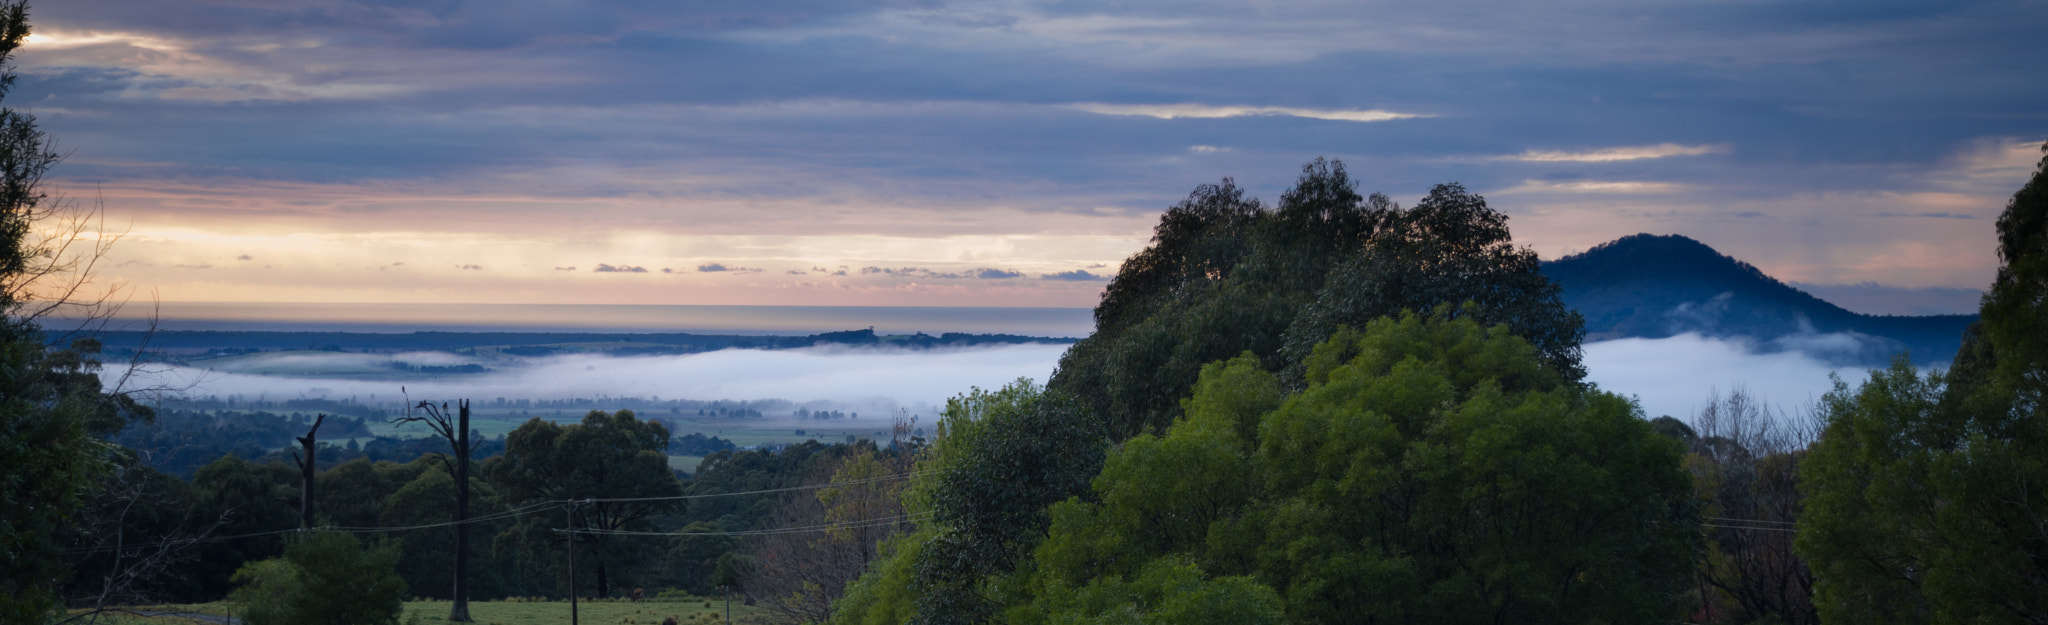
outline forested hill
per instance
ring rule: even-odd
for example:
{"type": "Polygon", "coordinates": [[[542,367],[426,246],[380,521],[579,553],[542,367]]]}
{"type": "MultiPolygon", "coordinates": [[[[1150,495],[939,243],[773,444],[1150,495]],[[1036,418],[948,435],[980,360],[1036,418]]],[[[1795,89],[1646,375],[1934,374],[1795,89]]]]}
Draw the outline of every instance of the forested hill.
{"type": "Polygon", "coordinates": [[[1899,316],[1865,315],[1849,311],[1780,282],[1751,265],[1722,254],[1704,244],[1684,236],[1637,234],[1606,243],[1582,253],[1543,263],[1542,272],[1562,286],[1561,300],[1584,316],[1588,341],[1633,337],[1662,338],[1689,331],[1717,337],[1747,336],[1766,348],[1799,349],[1837,361],[1879,366],[1900,351],[1910,352],[1915,362],[1948,362],[1960,346],[1962,332],[1977,315],[1899,316]]]}

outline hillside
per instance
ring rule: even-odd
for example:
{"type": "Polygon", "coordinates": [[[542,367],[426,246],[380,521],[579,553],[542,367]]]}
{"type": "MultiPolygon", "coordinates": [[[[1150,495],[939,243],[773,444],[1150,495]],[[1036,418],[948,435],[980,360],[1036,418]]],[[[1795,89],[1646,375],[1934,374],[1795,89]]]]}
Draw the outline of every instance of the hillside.
{"type": "Polygon", "coordinates": [[[1878,365],[1904,350],[1918,363],[1946,363],[1960,346],[1962,330],[1977,317],[1973,315],[1905,316],[1865,315],[1849,311],[1780,282],[1751,265],[1722,254],[1701,242],[1682,236],[1637,234],[1606,243],[1583,253],[1543,263],[1543,273],[1562,286],[1564,303],[1584,315],[1588,341],[1635,337],[1660,338],[1690,331],[1717,337],[1749,336],[1765,349],[1798,350],[1835,362],[1878,365]]]}

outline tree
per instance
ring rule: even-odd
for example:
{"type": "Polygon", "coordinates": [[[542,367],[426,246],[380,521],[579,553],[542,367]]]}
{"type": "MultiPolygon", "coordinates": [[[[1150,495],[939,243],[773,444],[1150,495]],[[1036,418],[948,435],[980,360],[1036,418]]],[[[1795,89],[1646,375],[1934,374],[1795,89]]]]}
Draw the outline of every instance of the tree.
{"type": "Polygon", "coordinates": [[[1373,234],[1360,252],[1330,271],[1323,287],[1287,330],[1286,347],[1294,363],[1344,325],[1356,326],[1404,311],[1427,311],[1440,304],[1470,302],[1475,306],[1450,308],[1453,315],[1470,313],[1482,325],[1504,324],[1537,347],[1550,367],[1575,381],[1585,376],[1579,345],[1584,334],[1582,318],[1559,301],[1560,287],[1541,274],[1539,259],[1533,250],[1513,247],[1504,215],[1488,207],[1483,198],[1454,183],[1438,185],[1410,211],[1392,211],[1387,225],[1373,234]]]}
{"type": "Polygon", "coordinates": [[[1628,400],[1571,383],[1530,344],[1503,326],[1485,327],[1440,308],[1430,315],[1375,320],[1360,331],[1342,330],[1308,357],[1305,389],[1292,395],[1249,354],[1205,367],[1181,418],[1162,435],[1141,434],[1111,452],[1089,495],[1053,505],[1051,531],[1026,565],[991,587],[1009,606],[1004,620],[1020,625],[1136,617],[1137,621],[1182,622],[1186,602],[1206,602],[1202,611],[1255,621],[1308,623],[1645,622],[1676,616],[1688,582],[1699,514],[1676,442],[1655,434],[1628,400]]]}
{"type": "MultiPolygon", "coordinates": [[[[450,416],[445,403],[438,406],[425,400],[410,408],[406,416],[394,419],[394,423],[402,424],[424,422],[438,435],[448,442],[453,456],[439,457],[452,475],[455,504],[453,527],[455,538],[450,622],[472,622],[468,608],[469,588],[468,583],[470,486],[469,473],[472,454],[469,401],[459,400],[457,414],[450,416]]],[[[307,445],[309,462],[312,454],[310,439],[300,439],[307,445]]],[[[310,489],[311,470],[308,468],[308,485],[310,489]]],[[[317,432],[317,421],[313,429],[317,432]]]]}
{"type": "Polygon", "coordinates": [[[2044,158],[2029,182],[2013,198],[1998,222],[2000,268],[1982,307],[1980,322],[1968,331],[1951,370],[1920,375],[1903,357],[1853,390],[1841,381],[1821,402],[1828,425],[1799,471],[1809,493],[1806,516],[1794,545],[1815,570],[1816,604],[1823,620],[1833,622],[1908,623],[2048,623],[2048,505],[2048,390],[2048,351],[2042,338],[2048,317],[2048,158],[2044,158]]]}
{"type": "Polygon", "coordinates": [[[396,625],[406,596],[406,586],[395,570],[399,554],[393,545],[367,549],[351,534],[323,531],[310,533],[287,548],[283,558],[254,561],[242,566],[233,577],[240,586],[231,596],[243,609],[242,617],[253,625],[396,625]]]}
{"type": "MultiPolygon", "coordinates": [[[[630,409],[609,413],[593,409],[580,423],[564,426],[533,418],[506,436],[506,453],[484,462],[483,471],[510,507],[540,502],[578,500],[571,508],[573,530],[597,530],[570,534],[577,543],[578,560],[594,572],[598,597],[610,597],[616,581],[628,581],[635,565],[649,553],[642,543],[627,542],[645,539],[609,535],[604,532],[651,531],[655,517],[674,508],[681,488],[663,453],[669,442],[669,431],[658,422],[638,420],[630,409]]],[[[523,545],[536,561],[552,561],[541,552],[552,552],[558,536],[553,515],[529,515],[499,539],[523,545]]],[[[577,585],[563,573],[570,592],[577,592],[577,585]]]]}
{"type": "Polygon", "coordinates": [[[752,565],[741,585],[762,607],[789,623],[822,623],[830,619],[833,603],[841,596],[846,585],[859,576],[880,556],[880,545],[908,529],[900,496],[905,480],[889,478],[909,471],[911,458],[907,455],[880,456],[871,447],[845,459],[829,473],[829,481],[843,484],[791,495],[772,518],[776,527],[800,527],[837,526],[827,531],[773,533],[756,537],[750,549],[752,565]]]}
{"type": "Polygon", "coordinates": [[[1740,387],[1725,396],[1715,393],[1694,419],[1697,430],[1677,424],[1689,434],[1686,467],[1694,478],[1697,492],[1705,502],[1705,553],[1699,564],[1701,617],[1750,623],[1769,618],[1788,625],[1810,625],[1820,622],[1812,601],[1814,577],[1809,565],[1793,552],[1794,530],[1801,520],[1805,501],[1799,490],[1798,468],[1819,431],[1812,414],[1797,416],[1774,409],[1740,387]]]}
{"type": "MultiPolygon", "coordinates": [[[[1289,389],[1301,386],[1310,349],[1344,327],[1361,325],[1377,317],[1450,304],[1449,315],[1469,315],[1487,325],[1502,324],[1536,344],[1547,365],[1574,383],[1582,376],[1577,357],[1583,325],[1557,301],[1557,288],[1536,271],[1535,255],[1509,244],[1505,217],[1456,185],[1439,186],[1416,210],[1404,210],[1382,194],[1362,195],[1342,163],[1318,159],[1303,166],[1296,182],[1271,210],[1228,180],[1200,187],[1162,215],[1150,245],[1129,259],[1108,286],[1095,313],[1096,331],[1070,348],[1041,393],[976,425],[935,444],[947,470],[927,478],[935,530],[922,542],[895,551],[918,558],[909,588],[855,583],[854,588],[875,597],[914,596],[919,623],[973,623],[995,618],[989,583],[1021,562],[1049,527],[1046,506],[1087,492],[1089,481],[1100,469],[1103,448],[1143,434],[1160,432],[1184,415],[1183,403],[1205,365],[1249,352],[1266,370],[1283,372],[1289,389]]],[[[885,562],[874,570],[900,572],[903,567],[885,562]]]]}
{"type": "MultiPolygon", "coordinates": [[[[88,339],[73,341],[71,349],[49,350],[36,319],[57,308],[105,301],[80,298],[80,288],[91,280],[90,264],[101,256],[112,238],[95,238],[83,254],[71,246],[84,240],[85,213],[71,213],[63,201],[51,198],[42,178],[62,158],[30,114],[0,107],[0,511],[0,578],[0,622],[39,621],[56,607],[62,577],[62,535],[100,479],[116,469],[111,446],[101,442],[132,416],[146,418],[147,412],[124,397],[103,394],[98,377],[97,343],[88,339]]],[[[16,77],[7,61],[30,33],[26,0],[0,2],[0,98],[4,98],[16,77]]]]}

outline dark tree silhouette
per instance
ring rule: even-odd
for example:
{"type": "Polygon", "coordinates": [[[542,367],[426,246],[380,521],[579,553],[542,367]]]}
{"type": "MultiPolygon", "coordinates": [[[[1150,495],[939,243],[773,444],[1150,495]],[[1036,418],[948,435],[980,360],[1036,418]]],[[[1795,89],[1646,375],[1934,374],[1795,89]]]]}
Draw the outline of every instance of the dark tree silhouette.
{"type": "Polygon", "coordinates": [[[300,502],[301,528],[312,528],[314,523],[315,497],[315,476],[317,469],[317,432],[327,416],[321,412],[305,436],[296,438],[303,450],[303,458],[295,451],[293,455],[294,460],[300,468],[302,476],[302,484],[300,502]]]}
{"type": "Polygon", "coordinates": [[[456,540],[451,613],[447,620],[451,622],[472,622],[468,608],[468,524],[470,495],[469,472],[472,448],[470,422],[471,410],[467,399],[458,401],[456,414],[451,415],[445,402],[437,406],[431,402],[423,401],[411,407],[405,416],[394,419],[392,423],[401,424],[423,422],[450,444],[453,460],[442,457],[452,474],[456,495],[456,512],[453,524],[456,540]]]}

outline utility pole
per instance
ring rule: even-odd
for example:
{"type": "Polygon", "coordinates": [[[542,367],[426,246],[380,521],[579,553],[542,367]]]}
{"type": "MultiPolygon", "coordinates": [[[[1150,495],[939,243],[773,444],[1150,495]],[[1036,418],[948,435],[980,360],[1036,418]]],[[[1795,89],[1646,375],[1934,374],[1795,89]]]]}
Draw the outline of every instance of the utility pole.
{"type": "Polygon", "coordinates": [[[572,625],[579,625],[578,602],[577,596],[573,549],[574,539],[573,510],[575,502],[571,501],[565,509],[565,518],[566,526],[565,533],[568,543],[568,557],[569,591],[572,609],[572,625]]]}

